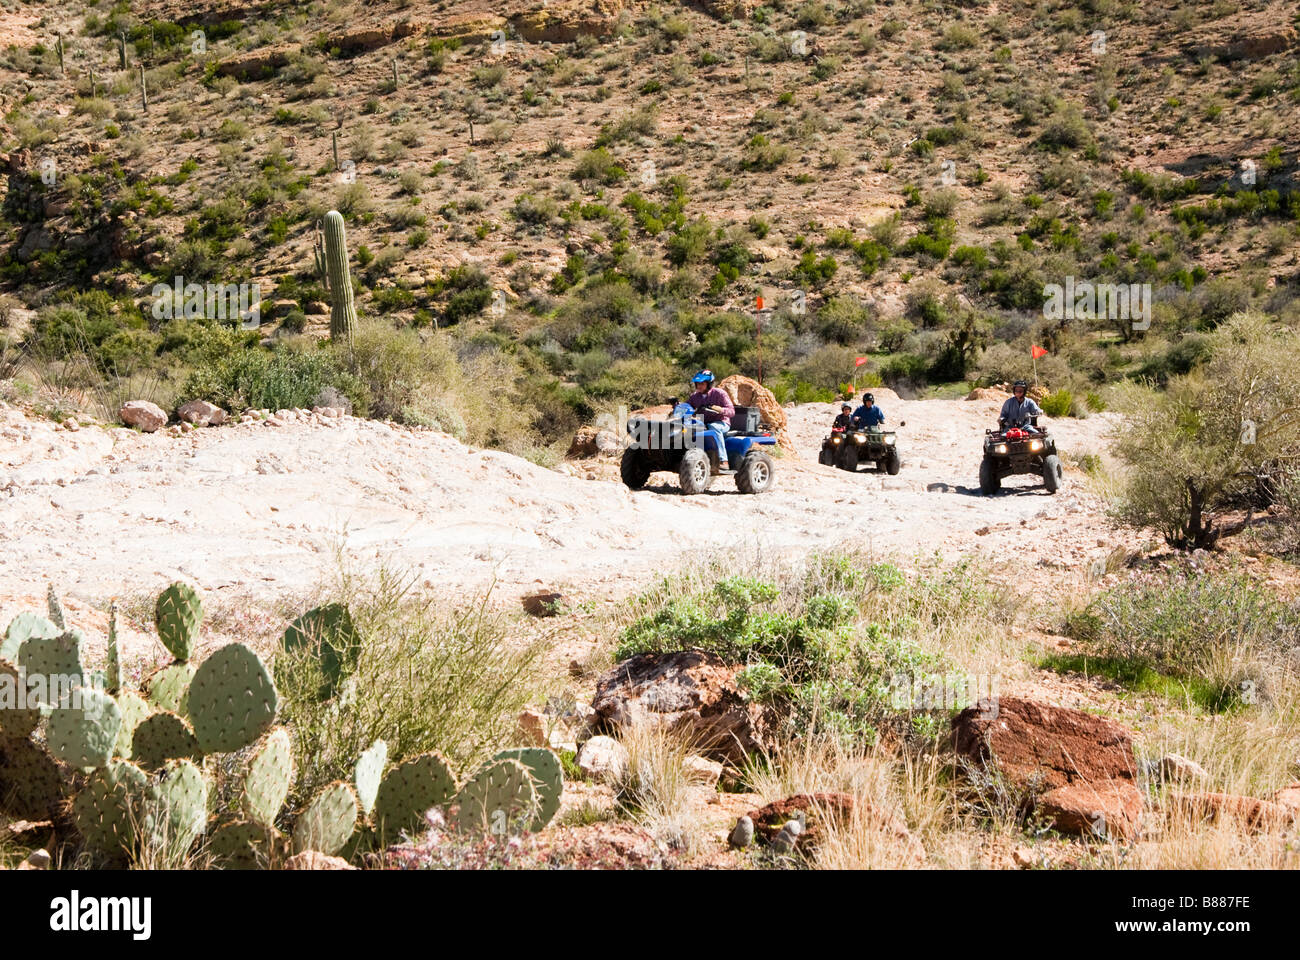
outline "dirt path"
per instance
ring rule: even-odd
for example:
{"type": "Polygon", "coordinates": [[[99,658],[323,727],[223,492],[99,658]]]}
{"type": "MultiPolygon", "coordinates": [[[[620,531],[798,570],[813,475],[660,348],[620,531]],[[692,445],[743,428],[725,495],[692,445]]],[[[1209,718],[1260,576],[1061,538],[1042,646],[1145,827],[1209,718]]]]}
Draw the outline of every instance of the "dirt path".
{"type": "MultiPolygon", "coordinates": [[[[775,489],[759,497],[740,495],[728,477],[703,496],[682,497],[669,475],[655,475],[648,489],[633,493],[611,479],[590,480],[542,468],[507,454],[467,448],[447,435],[355,419],[222,426],[177,437],[98,427],[69,431],[8,406],[0,410],[0,598],[43,597],[47,580],[71,597],[93,602],[185,577],[210,590],[278,597],[304,594],[334,567],[333,544],[364,564],[383,557],[419,571],[426,586],[447,590],[478,589],[495,579],[505,597],[545,585],[613,596],[688,558],[732,549],[801,552],[848,543],[883,553],[1003,554],[1020,549],[1030,563],[1077,568],[1114,545],[1102,522],[1102,505],[1074,470],[1062,492],[1052,497],[1028,478],[1015,478],[997,498],[979,497],[976,483],[981,431],[993,418],[996,401],[900,401],[884,390],[876,393],[891,423],[908,421],[900,434],[904,465],[899,477],[846,473],[815,463],[821,438],[835,411],[829,403],[788,409],[799,457],[779,460],[775,489]]],[[[1063,450],[1075,455],[1100,451],[1110,419],[1096,416],[1053,424],[1063,450]]]]}

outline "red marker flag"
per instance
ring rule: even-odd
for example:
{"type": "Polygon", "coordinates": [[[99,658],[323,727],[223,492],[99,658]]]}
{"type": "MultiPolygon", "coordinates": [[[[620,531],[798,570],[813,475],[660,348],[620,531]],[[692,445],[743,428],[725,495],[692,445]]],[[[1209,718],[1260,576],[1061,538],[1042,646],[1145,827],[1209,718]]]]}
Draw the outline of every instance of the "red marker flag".
{"type": "Polygon", "coordinates": [[[868,362],[869,357],[855,357],[855,367],[859,367],[863,365],[868,362]]]}
{"type": "Polygon", "coordinates": [[[764,307],[764,302],[763,297],[760,295],[756,297],[756,309],[761,311],[764,307]]]}
{"type": "Polygon", "coordinates": [[[1048,354],[1046,349],[1036,345],[1031,346],[1031,358],[1035,360],[1048,354]]]}

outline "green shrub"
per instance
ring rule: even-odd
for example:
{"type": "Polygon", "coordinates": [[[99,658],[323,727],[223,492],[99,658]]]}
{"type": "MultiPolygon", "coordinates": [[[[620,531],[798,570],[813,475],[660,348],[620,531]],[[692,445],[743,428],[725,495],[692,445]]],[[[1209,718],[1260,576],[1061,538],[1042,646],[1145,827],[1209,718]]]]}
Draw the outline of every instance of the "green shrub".
{"type": "Polygon", "coordinates": [[[1062,389],[1045,397],[1042,402],[1041,406],[1045,414],[1051,417],[1057,418],[1069,415],[1073,406],[1073,396],[1068,390],[1062,389]]]}
{"type": "Polygon", "coordinates": [[[339,367],[333,354],[323,351],[306,353],[284,348],[272,350],[252,347],[222,356],[207,358],[187,376],[182,385],[178,402],[182,403],[192,399],[206,400],[233,412],[247,407],[272,409],[312,407],[323,388],[334,387],[349,398],[357,415],[364,415],[369,401],[363,387],[339,367]]]}

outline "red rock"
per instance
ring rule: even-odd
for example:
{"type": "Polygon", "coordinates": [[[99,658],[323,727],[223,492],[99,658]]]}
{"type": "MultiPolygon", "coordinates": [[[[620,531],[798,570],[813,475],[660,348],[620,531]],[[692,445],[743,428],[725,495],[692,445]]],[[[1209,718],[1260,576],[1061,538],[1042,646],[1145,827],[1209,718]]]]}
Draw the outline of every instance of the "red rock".
{"type": "Polygon", "coordinates": [[[738,668],[727,665],[720,657],[697,649],[664,654],[639,654],[615,666],[600,680],[592,705],[600,722],[618,727],[653,724],[684,735],[697,745],[698,750],[711,758],[739,760],[747,753],[761,748],[762,708],[745,700],[733,681],[738,668]]]}
{"type": "Polygon", "coordinates": [[[1237,822],[1252,832],[1277,829],[1291,823],[1297,816],[1297,810],[1283,804],[1252,797],[1220,793],[1183,794],[1175,793],[1169,797],[1169,812],[1197,819],[1219,822],[1230,820],[1237,822]]]}
{"type": "Polygon", "coordinates": [[[1020,698],[1004,697],[984,701],[963,711],[953,722],[953,744],[957,754],[971,764],[985,765],[993,762],[1006,779],[1021,789],[1051,790],[1077,782],[1098,783],[1113,780],[1134,780],[1135,768],[1131,731],[1114,722],[1079,710],[1057,707],[1020,698]]]}
{"type": "Polygon", "coordinates": [[[1295,810],[1300,811],[1300,783],[1294,783],[1277,791],[1272,798],[1274,802],[1295,810]]]}
{"type": "Polygon", "coordinates": [[[1077,782],[1058,787],[1041,796],[1038,803],[1039,810],[1051,819],[1055,828],[1063,833],[1109,839],[1133,839],[1138,835],[1143,804],[1143,793],[1129,779],[1114,779],[1100,782],[1077,782]]]}

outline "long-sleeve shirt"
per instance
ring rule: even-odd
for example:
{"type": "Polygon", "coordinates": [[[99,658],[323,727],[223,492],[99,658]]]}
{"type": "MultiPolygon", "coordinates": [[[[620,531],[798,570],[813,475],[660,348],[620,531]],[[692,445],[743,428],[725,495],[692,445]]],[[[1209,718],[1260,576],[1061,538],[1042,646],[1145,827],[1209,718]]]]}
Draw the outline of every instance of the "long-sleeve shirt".
{"type": "Polygon", "coordinates": [[[729,426],[735,414],[734,406],[728,394],[719,388],[715,387],[703,392],[694,392],[686,400],[698,414],[699,413],[706,424],[720,421],[729,426]],[[721,409],[722,414],[702,408],[715,406],[721,409]]]}
{"type": "Polygon", "coordinates": [[[1042,411],[1036,403],[1026,395],[1023,400],[1019,400],[1014,396],[1008,398],[1003,405],[998,418],[1009,427],[1021,427],[1027,424],[1031,417],[1042,415],[1042,411]]]}
{"type": "Polygon", "coordinates": [[[849,414],[844,414],[842,413],[835,418],[833,424],[833,429],[846,429],[852,424],[852,419],[849,414]]]}
{"type": "Polygon", "coordinates": [[[884,423],[885,418],[880,407],[875,404],[868,406],[864,403],[853,413],[853,421],[855,425],[862,427],[873,427],[884,423]]]}

